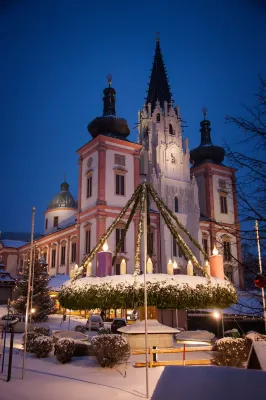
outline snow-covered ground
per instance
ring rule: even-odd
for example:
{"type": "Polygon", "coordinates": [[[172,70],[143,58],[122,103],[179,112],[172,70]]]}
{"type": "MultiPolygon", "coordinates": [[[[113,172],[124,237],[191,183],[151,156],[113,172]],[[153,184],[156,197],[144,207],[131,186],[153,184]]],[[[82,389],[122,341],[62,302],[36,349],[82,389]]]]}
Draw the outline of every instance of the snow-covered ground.
{"type": "MultiPolygon", "coordinates": [[[[71,400],[75,399],[79,400],[102,399],[108,398],[108,400],[117,399],[123,399],[128,400],[132,399],[145,398],[145,368],[134,368],[135,361],[144,361],[144,356],[140,355],[131,357],[126,365],[124,364],[112,369],[102,369],[93,357],[77,357],[73,358],[71,363],[62,365],[58,363],[52,352],[49,357],[44,359],[38,359],[33,355],[27,354],[25,375],[23,381],[21,378],[23,354],[21,347],[22,334],[15,334],[13,361],[12,378],[10,382],[5,382],[7,374],[8,356],[8,347],[5,356],[5,364],[4,373],[0,375],[0,400],[46,400],[50,398],[55,399],[71,400]]],[[[150,393],[153,393],[155,387],[164,369],[163,367],[157,367],[149,370],[149,377],[150,393]]],[[[60,315],[54,315],[49,317],[49,321],[42,325],[47,325],[53,330],[60,329],[60,324],[62,319],[60,315]]],[[[80,323],[85,323],[85,320],[79,317],[71,317],[70,322],[70,330],[80,323]]],[[[182,359],[182,354],[167,355],[159,355],[161,360],[182,359]]],[[[197,357],[206,359],[211,357],[211,353],[205,351],[197,353],[197,357]]],[[[68,320],[62,324],[61,329],[68,329],[68,320]]],[[[186,358],[191,359],[195,358],[195,353],[188,353],[186,358]]],[[[6,314],[6,308],[0,307],[0,315],[6,314]]],[[[97,332],[90,332],[88,336],[92,337],[97,332]]],[[[7,345],[9,348],[9,333],[7,336],[7,345]]]]}

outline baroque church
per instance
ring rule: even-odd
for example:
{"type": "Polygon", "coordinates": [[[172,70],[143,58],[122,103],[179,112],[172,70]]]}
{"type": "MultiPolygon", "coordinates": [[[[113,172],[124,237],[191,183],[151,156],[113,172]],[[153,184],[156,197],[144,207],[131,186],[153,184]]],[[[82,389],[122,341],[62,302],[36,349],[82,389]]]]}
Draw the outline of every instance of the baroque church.
{"type": "MultiPolygon", "coordinates": [[[[183,138],[180,107],[174,105],[162,55],[160,41],[157,37],[152,70],[145,104],[138,114],[138,138],[137,143],[130,141],[128,137],[130,132],[126,120],[115,115],[116,92],[112,85],[111,75],[108,79],[108,87],[103,90],[103,114],[90,122],[87,128],[92,138],[78,150],[78,193],[76,202],[69,189],[69,185],[66,181],[61,184],[60,191],[50,202],[44,216],[44,234],[35,241],[37,248],[48,264],[49,276],[62,275],[69,275],[97,243],[102,235],[115,219],[141,181],[141,152],[145,151],[148,159],[146,180],[152,183],[157,192],[179,219],[190,233],[202,246],[207,254],[211,255],[214,244],[223,256],[225,272],[229,279],[238,286],[243,287],[242,272],[237,261],[241,261],[241,245],[235,234],[239,227],[237,206],[235,170],[224,164],[225,153],[223,148],[212,144],[210,121],[206,119],[206,109],[203,110],[203,119],[200,123],[200,145],[189,152],[188,138],[183,138]]],[[[186,263],[177,245],[153,203],[150,203],[150,216],[154,273],[165,273],[169,258],[174,262],[178,271],[185,274],[186,263]]],[[[0,260],[11,275],[15,277],[23,270],[27,263],[30,246],[28,242],[9,240],[0,240],[0,260]]],[[[126,259],[127,273],[134,273],[134,260],[138,218],[134,216],[114,267],[114,274],[120,274],[120,260],[126,259]]],[[[128,213],[108,240],[109,251],[114,251],[125,227],[128,213]]],[[[203,266],[204,261],[192,243],[188,243],[203,266]]],[[[92,264],[94,274],[96,274],[96,258],[92,264]]]]}

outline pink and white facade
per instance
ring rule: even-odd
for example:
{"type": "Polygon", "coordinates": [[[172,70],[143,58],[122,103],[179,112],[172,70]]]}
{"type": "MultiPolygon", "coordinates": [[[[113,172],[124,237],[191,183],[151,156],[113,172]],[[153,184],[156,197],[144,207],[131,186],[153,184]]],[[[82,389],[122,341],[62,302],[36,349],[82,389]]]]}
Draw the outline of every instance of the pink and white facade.
{"type": "MultiPolygon", "coordinates": [[[[173,105],[163,63],[159,41],[157,41],[155,56],[146,104],[138,114],[138,140],[136,144],[127,139],[129,132],[126,121],[115,116],[115,92],[109,79],[109,87],[104,90],[104,109],[103,116],[95,119],[87,126],[93,138],[76,152],[79,156],[78,167],[78,186],[77,203],[70,193],[66,181],[61,186],[61,192],[53,199],[45,213],[44,228],[44,236],[35,241],[41,254],[46,258],[50,275],[63,274],[69,275],[71,269],[80,264],[85,255],[93,248],[129,199],[140,182],[140,153],[143,148],[147,151],[149,164],[147,178],[170,208],[174,211],[193,237],[204,246],[209,255],[214,244],[222,251],[227,248],[219,244],[230,237],[230,251],[236,259],[241,259],[240,246],[232,233],[238,225],[237,203],[233,186],[235,182],[235,171],[215,162],[202,159],[190,168],[191,156],[188,145],[188,140],[182,136],[180,109],[173,105]],[[212,221],[215,219],[227,226],[226,233],[212,221]],[[219,189],[219,183],[222,179],[227,182],[225,187],[219,189]],[[220,200],[221,192],[228,200],[220,200]]],[[[163,221],[156,210],[155,204],[151,204],[151,227],[153,236],[154,272],[165,272],[169,258],[176,261],[181,269],[185,266],[185,262],[163,221]]],[[[30,244],[8,248],[0,241],[0,253],[7,270],[14,274],[22,270],[26,263],[30,244]]],[[[124,258],[127,263],[127,273],[133,273],[138,217],[136,216],[128,231],[122,251],[118,256],[113,273],[119,273],[120,261],[124,258]]],[[[128,214],[108,240],[109,250],[114,251],[126,223],[128,214]]],[[[239,270],[235,269],[231,277],[238,284],[242,283],[239,270]]],[[[92,263],[94,275],[96,272],[96,259],[92,263]]],[[[233,260],[228,258],[228,271],[233,260]]],[[[200,258],[192,244],[195,254],[200,258]]]]}

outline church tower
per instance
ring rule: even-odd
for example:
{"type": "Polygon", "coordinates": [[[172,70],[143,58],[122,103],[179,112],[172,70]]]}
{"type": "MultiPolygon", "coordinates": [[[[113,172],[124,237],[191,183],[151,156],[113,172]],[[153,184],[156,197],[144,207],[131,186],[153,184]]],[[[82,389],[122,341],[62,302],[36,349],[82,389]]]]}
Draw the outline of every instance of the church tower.
{"type": "MultiPolygon", "coordinates": [[[[191,179],[190,174],[190,156],[188,146],[188,140],[182,138],[182,132],[180,111],[179,107],[174,107],[174,103],[168,80],[165,66],[163,60],[159,38],[157,36],[155,53],[146,101],[142,109],[138,115],[138,143],[143,145],[148,154],[149,165],[148,172],[148,181],[152,183],[158,193],[164,200],[172,211],[176,213],[181,221],[196,240],[200,241],[198,189],[195,179],[191,179]]],[[[169,258],[175,260],[180,267],[185,266],[185,261],[163,220],[160,221],[162,273],[166,271],[167,262],[169,258]]],[[[188,243],[194,251],[196,256],[199,257],[198,253],[191,243],[188,243]]],[[[151,208],[155,209],[155,205],[151,204],[151,208]]]]}
{"type": "Polygon", "coordinates": [[[223,164],[225,153],[224,148],[213,145],[211,137],[211,126],[210,121],[206,119],[206,114],[207,110],[203,108],[203,114],[204,118],[200,124],[201,141],[199,146],[190,152],[190,158],[192,165],[191,172],[197,182],[199,189],[200,219],[200,226],[202,234],[202,245],[207,254],[211,255],[211,251],[215,245],[224,258],[224,263],[225,273],[230,280],[237,285],[243,288],[243,276],[241,263],[240,228],[238,217],[237,198],[235,187],[236,184],[235,169],[228,167],[223,164]]]}

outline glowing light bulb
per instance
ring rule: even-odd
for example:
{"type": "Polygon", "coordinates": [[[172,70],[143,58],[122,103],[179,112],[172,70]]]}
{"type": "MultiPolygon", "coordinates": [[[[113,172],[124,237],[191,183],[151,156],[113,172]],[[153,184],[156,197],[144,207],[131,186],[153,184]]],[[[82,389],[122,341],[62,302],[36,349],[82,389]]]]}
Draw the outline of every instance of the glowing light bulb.
{"type": "Polygon", "coordinates": [[[103,251],[108,251],[108,245],[106,241],[103,246],[103,251]]]}
{"type": "Polygon", "coordinates": [[[170,258],[168,262],[170,264],[172,264],[172,260],[170,258]]]}
{"type": "Polygon", "coordinates": [[[212,254],[215,256],[218,255],[218,251],[215,245],[214,246],[212,254]]]}
{"type": "Polygon", "coordinates": [[[219,312],[218,311],[214,311],[213,313],[213,317],[218,320],[221,316],[219,312]]]}

